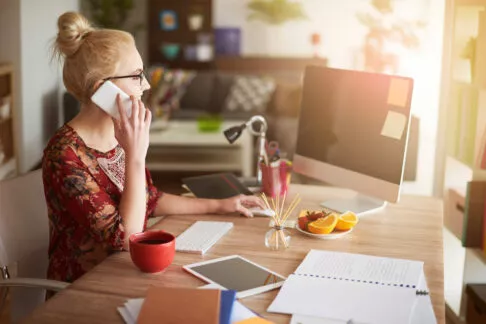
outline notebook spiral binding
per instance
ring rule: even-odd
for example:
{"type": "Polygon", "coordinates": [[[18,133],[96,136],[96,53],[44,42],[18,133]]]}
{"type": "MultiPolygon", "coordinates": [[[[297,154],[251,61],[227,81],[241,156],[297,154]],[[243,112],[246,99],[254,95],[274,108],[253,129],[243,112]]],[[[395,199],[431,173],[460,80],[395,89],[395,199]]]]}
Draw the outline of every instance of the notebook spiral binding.
{"type": "MultiPolygon", "coordinates": [[[[391,283],[386,283],[375,281],[365,280],[351,279],[342,277],[332,276],[325,276],[310,274],[303,274],[295,273],[291,275],[295,275],[309,277],[321,278],[328,279],[346,281],[372,284],[386,286],[390,286],[408,288],[415,289],[416,285],[395,284],[391,283]]],[[[428,295],[429,293],[428,291],[424,290],[417,290],[415,295],[428,295]]]]}

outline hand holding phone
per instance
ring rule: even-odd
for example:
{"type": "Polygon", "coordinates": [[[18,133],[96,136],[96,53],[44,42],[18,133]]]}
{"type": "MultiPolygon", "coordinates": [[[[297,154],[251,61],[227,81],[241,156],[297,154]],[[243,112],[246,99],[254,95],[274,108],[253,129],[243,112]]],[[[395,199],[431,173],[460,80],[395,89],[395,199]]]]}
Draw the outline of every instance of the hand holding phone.
{"type": "Polygon", "coordinates": [[[117,104],[117,95],[119,94],[124,108],[126,112],[128,117],[130,117],[132,112],[132,102],[129,96],[118,87],[114,83],[110,81],[105,81],[92,96],[91,99],[96,105],[113,117],[118,120],[120,120],[120,116],[117,104]]]}
{"type": "Polygon", "coordinates": [[[149,137],[151,118],[151,113],[149,109],[147,109],[141,100],[133,97],[130,100],[132,107],[132,112],[131,117],[127,117],[122,111],[123,107],[121,100],[121,96],[117,95],[117,100],[119,104],[117,105],[121,119],[113,119],[115,137],[119,144],[125,151],[127,161],[134,160],[145,163],[145,160],[149,144],[149,137]]]}

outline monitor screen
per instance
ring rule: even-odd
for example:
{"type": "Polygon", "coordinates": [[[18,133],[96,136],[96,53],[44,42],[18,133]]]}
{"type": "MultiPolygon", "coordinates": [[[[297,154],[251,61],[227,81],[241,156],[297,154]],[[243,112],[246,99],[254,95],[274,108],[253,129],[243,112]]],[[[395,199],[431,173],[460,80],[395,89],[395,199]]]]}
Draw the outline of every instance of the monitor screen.
{"type": "Polygon", "coordinates": [[[379,180],[374,184],[386,183],[400,186],[402,178],[410,115],[410,109],[413,81],[409,78],[381,74],[320,67],[308,67],[305,74],[296,150],[296,171],[313,176],[316,170],[309,172],[299,164],[299,158],[317,166],[324,164],[335,168],[323,170],[318,178],[336,185],[343,185],[359,191],[369,189],[367,193],[377,197],[383,196],[373,188],[373,182],[362,183],[366,180],[379,180]],[[344,171],[345,177],[327,174],[332,170],[344,171]]]}

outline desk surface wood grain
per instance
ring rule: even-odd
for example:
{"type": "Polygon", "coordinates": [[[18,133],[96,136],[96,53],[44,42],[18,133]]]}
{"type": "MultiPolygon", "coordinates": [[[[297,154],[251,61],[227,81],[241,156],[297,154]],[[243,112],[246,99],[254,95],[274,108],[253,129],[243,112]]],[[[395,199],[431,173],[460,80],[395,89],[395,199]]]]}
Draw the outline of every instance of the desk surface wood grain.
{"type": "MultiPolygon", "coordinates": [[[[443,273],[442,204],[440,200],[427,197],[402,196],[400,203],[390,204],[382,211],[362,217],[353,232],[337,240],[318,240],[301,234],[294,229],[290,230],[292,235],[290,248],[285,251],[271,251],[264,246],[264,237],[269,228],[269,219],[260,217],[250,218],[224,215],[190,215],[166,217],[152,227],[162,229],[177,235],[181,233],[196,220],[221,220],[234,222],[234,228],[222,238],[203,256],[191,254],[177,253],[172,265],[163,272],[156,274],[141,273],[131,262],[129,253],[124,252],[113,255],[39,308],[28,318],[26,322],[39,323],[61,322],[80,323],[88,322],[123,323],[116,309],[128,298],[143,297],[149,286],[196,287],[203,286],[204,282],[182,270],[182,266],[187,264],[234,254],[240,255],[285,276],[291,274],[301,262],[310,249],[319,249],[425,261],[424,269],[438,323],[445,323],[445,313],[443,273]]],[[[319,204],[324,200],[352,196],[352,191],[326,187],[292,185],[288,199],[289,204],[293,195],[299,193],[303,201],[291,217],[297,217],[298,210],[305,208],[320,208],[319,204]]],[[[241,299],[242,303],[256,312],[277,323],[289,323],[290,315],[267,313],[266,310],[279,291],[274,290],[269,292],[241,299]]]]}

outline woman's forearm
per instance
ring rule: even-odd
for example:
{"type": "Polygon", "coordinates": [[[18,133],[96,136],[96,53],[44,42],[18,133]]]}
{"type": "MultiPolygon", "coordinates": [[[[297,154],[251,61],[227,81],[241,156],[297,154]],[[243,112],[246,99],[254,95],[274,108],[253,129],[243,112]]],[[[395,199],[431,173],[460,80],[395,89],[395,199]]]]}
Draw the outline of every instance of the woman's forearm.
{"type": "Polygon", "coordinates": [[[187,214],[198,214],[219,213],[221,208],[221,201],[213,199],[200,199],[173,195],[165,193],[158,201],[156,206],[155,213],[156,216],[164,215],[187,214]]]}
{"type": "Polygon", "coordinates": [[[145,163],[142,161],[128,159],[127,157],[125,169],[125,181],[124,188],[119,207],[119,211],[122,218],[125,231],[125,248],[128,249],[128,239],[131,234],[143,231],[143,226],[145,221],[146,211],[146,186],[145,163]]]}

